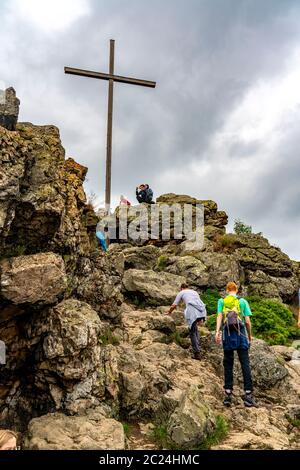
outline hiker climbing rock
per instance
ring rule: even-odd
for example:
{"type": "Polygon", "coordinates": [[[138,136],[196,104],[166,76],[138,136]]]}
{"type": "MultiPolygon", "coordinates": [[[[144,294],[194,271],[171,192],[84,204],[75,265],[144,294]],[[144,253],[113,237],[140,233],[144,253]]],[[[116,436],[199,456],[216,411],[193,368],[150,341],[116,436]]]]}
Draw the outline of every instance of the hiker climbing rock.
{"type": "Polygon", "coordinates": [[[185,283],[181,285],[181,291],[177,295],[175,300],[169,309],[168,314],[171,314],[182,300],[186,306],[184,314],[186,322],[188,323],[190,336],[192,347],[194,354],[194,359],[200,360],[200,341],[198,329],[198,324],[203,323],[206,319],[207,314],[205,305],[200,298],[199,294],[195,290],[191,289],[185,283]]]}
{"type": "Polygon", "coordinates": [[[139,203],[143,203],[154,204],[153,197],[153,192],[151,188],[150,188],[148,184],[140,184],[136,189],[136,197],[139,203]]]}
{"type": "Polygon", "coordinates": [[[255,402],[252,396],[252,379],[249,358],[249,349],[252,338],[251,335],[251,325],[250,316],[252,315],[250,307],[248,303],[245,299],[237,297],[238,288],[234,282],[229,282],[226,287],[227,295],[224,299],[222,298],[218,301],[216,334],[215,339],[218,344],[222,342],[224,356],[223,361],[225,382],[224,387],[225,392],[224,405],[229,407],[232,401],[234,352],[236,349],[242,370],[245,390],[244,401],[245,406],[250,407],[256,406],[255,402]]]}

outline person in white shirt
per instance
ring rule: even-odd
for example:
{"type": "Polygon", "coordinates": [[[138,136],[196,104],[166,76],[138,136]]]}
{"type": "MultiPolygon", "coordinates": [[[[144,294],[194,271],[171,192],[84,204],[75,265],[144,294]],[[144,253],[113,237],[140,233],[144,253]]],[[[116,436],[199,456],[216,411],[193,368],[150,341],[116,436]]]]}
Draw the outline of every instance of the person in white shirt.
{"type": "Polygon", "coordinates": [[[171,314],[182,300],[186,306],[184,313],[185,319],[189,327],[190,337],[193,351],[195,359],[200,360],[200,341],[198,329],[198,323],[203,323],[206,319],[207,314],[205,305],[200,298],[199,294],[195,290],[191,289],[185,283],[181,285],[181,289],[170,308],[167,314],[171,314]]]}

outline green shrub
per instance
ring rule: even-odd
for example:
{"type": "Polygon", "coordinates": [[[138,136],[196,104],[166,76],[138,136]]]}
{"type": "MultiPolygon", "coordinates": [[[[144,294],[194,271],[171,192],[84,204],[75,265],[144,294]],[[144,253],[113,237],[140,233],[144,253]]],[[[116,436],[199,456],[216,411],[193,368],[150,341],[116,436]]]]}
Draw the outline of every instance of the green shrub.
{"type": "Polygon", "coordinates": [[[300,429],[300,419],[298,418],[293,418],[288,416],[287,419],[292,426],[297,428],[300,429]]]}
{"type": "Polygon", "coordinates": [[[288,343],[288,340],[296,334],[295,327],[295,321],[292,313],[287,306],[275,300],[263,299],[256,296],[248,298],[253,315],[252,327],[254,336],[264,340],[270,345],[281,344],[283,345],[288,343]]]}
{"type": "Polygon", "coordinates": [[[170,448],[172,447],[168,436],[167,427],[164,425],[157,425],[153,428],[152,432],[152,436],[151,434],[152,439],[157,445],[160,449],[165,449],[170,448]]]}
{"type": "Polygon", "coordinates": [[[200,446],[193,450],[208,450],[213,446],[218,444],[224,440],[227,436],[229,432],[229,425],[227,421],[222,415],[218,415],[216,418],[216,425],[215,429],[212,434],[209,435],[200,445],[200,446]]]}
{"type": "Polygon", "coordinates": [[[215,331],[216,327],[216,323],[217,315],[218,314],[208,315],[206,325],[209,330],[214,331],[215,331]]]}
{"type": "Polygon", "coordinates": [[[236,219],[234,222],[234,232],[239,235],[242,234],[251,234],[252,232],[252,227],[248,225],[247,225],[239,219],[236,219]]]}
{"type": "Polygon", "coordinates": [[[202,301],[205,303],[208,315],[216,314],[218,301],[220,297],[219,291],[211,289],[207,289],[201,296],[202,301]]]}
{"type": "Polygon", "coordinates": [[[108,326],[105,331],[103,335],[100,336],[100,339],[103,346],[105,346],[109,344],[117,346],[120,343],[118,338],[114,335],[110,328],[108,326]]]}
{"type": "Polygon", "coordinates": [[[176,344],[185,349],[187,349],[187,342],[186,338],[182,336],[178,330],[175,331],[175,332],[171,334],[171,340],[175,342],[176,344]]]}
{"type": "Polygon", "coordinates": [[[133,426],[131,424],[127,423],[122,423],[125,436],[128,438],[130,437],[133,431],[133,426]]]}

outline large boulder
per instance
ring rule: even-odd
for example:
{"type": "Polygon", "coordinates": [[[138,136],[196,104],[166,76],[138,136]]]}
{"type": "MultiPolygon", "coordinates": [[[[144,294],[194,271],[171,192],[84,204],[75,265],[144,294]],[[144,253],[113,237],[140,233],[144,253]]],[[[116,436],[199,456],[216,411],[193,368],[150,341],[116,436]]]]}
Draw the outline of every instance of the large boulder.
{"type": "Polygon", "coordinates": [[[228,218],[227,214],[223,211],[218,211],[217,203],[211,200],[202,200],[191,197],[187,195],[180,195],[172,193],[167,193],[169,194],[164,194],[158,197],[156,201],[159,205],[165,204],[168,205],[178,204],[182,206],[186,204],[194,206],[203,206],[204,210],[204,216],[205,226],[212,226],[217,228],[222,229],[221,233],[224,233],[225,229],[224,229],[228,222],[228,218]]]}
{"type": "Polygon", "coordinates": [[[1,273],[0,282],[1,289],[0,293],[3,298],[15,304],[53,304],[62,296],[67,287],[67,280],[65,270],[64,262],[61,256],[51,253],[40,253],[38,254],[5,259],[1,261],[0,266],[1,273]]]}
{"type": "Polygon", "coordinates": [[[204,252],[197,255],[198,259],[206,266],[208,278],[207,286],[212,288],[223,289],[229,281],[239,282],[239,280],[243,278],[243,272],[234,256],[228,254],[222,253],[208,252],[204,252]]]}
{"type": "Polygon", "coordinates": [[[49,332],[44,341],[44,351],[47,359],[51,359],[58,356],[73,356],[77,351],[97,344],[100,331],[101,333],[102,324],[96,312],[87,304],[74,299],[67,299],[54,307],[50,312],[49,332]]]}
{"type": "Polygon", "coordinates": [[[258,295],[262,297],[273,299],[281,299],[278,288],[274,282],[272,282],[272,277],[260,269],[255,271],[246,271],[246,275],[248,284],[248,295],[258,295]]]}
{"type": "Polygon", "coordinates": [[[172,335],[174,335],[176,330],[176,325],[174,320],[171,316],[166,314],[166,312],[161,312],[158,310],[149,309],[146,313],[142,311],[133,309],[128,305],[123,305],[122,320],[123,335],[124,339],[130,343],[135,345],[136,349],[142,349],[153,342],[166,343],[172,341],[172,335]]]}
{"type": "Polygon", "coordinates": [[[49,314],[49,323],[48,330],[43,343],[43,349],[46,361],[51,361],[48,366],[64,377],[71,379],[87,377],[89,371],[95,369],[97,365],[96,359],[99,351],[100,339],[100,335],[104,332],[105,328],[95,311],[87,303],[79,301],[75,299],[68,299],[53,307],[49,314]],[[68,361],[64,360],[59,364],[59,358],[68,358],[68,361]],[[85,353],[81,358],[81,352],[85,353]]]}
{"type": "Polygon", "coordinates": [[[34,419],[29,423],[28,430],[25,438],[24,447],[29,450],[125,450],[125,437],[123,427],[121,423],[113,419],[105,417],[96,411],[85,416],[69,416],[59,413],[50,414],[34,419]]]}
{"type": "Polygon", "coordinates": [[[155,265],[160,252],[158,247],[151,245],[147,245],[142,247],[133,247],[123,250],[125,265],[125,269],[141,269],[143,270],[152,269],[155,265]]]}
{"type": "Polygon", "coordinates": [[[123,285],[127,294],[140,296],[153,303],[160,305],[168,304],[174,300],[176,295],[180,289],[180,285],[186,281],[185,277],[162,272],[155,272],[151,270],[143,271],[134,269],[130,269],[125,272],[123,279],[123,285]]]}
{"type": "Polygon", "coordinates": [[[206,200],[200,200],[184,195],[178,195],[170,193],[158,197],[155,205],[143,204],[128,207],[124,206],[117,207],[114,215],[116,222],[116,231],[123,240],[135,245],[143,245],[152,242],[167,244],[171,238],[177,241],[184,240],[187,236],[187,231],[195,233],[196,223],[202,222],[202,208],[203,212],[206,234],[207,238],[212,238],[217,234],[224,234],[226,225],[228,221],[227,214],[223,211],[218,211],[217,205],[214,201],[206,200]],[[189,206],[189,215],[185,212],[186,206],[189,206]]]}
{"type": "Polygon", "coordinates": [[[198,387],[193,385],[185,392],[178,407],[170,417],[167,428],[171,441],[181,448],[191,449],[192,448],[200,445],[208,435],[212,433],[215,428],[215,418],[209,406],[205,403],[204,398],[205,398],[198,387]]]}
{"type": "Polygon", "coordinates": [[[179,257],[175,256],[170,258],[166,260],[166,265],[165,271],[174,274],[187,277],[190,284],[201,287],[208,286],[209,284],[209,273],[207,268],[205,264],[200,260],[192,256],[183,256],[179,257]]]}
{"type": "MultiPolygon", "coordinates": [[[[288,372],[286,368],[277,358],[270,347],[262,340],[254,340],[251,345],[250,352],[250,360],[254,386],[262,391],[271,389],[276,386],[288,376],[288,372]]],[[[238,379],[241,384],[242,378],[239,373],[238,379]]]]}

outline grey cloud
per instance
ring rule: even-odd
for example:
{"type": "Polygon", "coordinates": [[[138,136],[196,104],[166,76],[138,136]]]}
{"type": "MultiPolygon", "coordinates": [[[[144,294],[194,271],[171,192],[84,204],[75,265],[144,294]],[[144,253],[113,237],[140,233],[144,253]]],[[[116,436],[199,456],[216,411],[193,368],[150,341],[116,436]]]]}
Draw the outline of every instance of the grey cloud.
{"type": "MultiPolygon", "coordinates": [[[[300,258],[297,237],[287,237],[276,221],[282,218],[289,234],[295,226],[299,232],[299,210],[297,200],[300,177],[297,162],[297,133],[285,128],[286,141],[274,152],[274,165],[266,168],[260,157],[261,143],[255,140],[249,144],[238,138],[229,145],[231,164],[238,165],[242,158],[252,158],[257,174],[249,195],[242,186],[230,192],[230,168],[223,170],[210,152],[211,144],[231,114],[258,80],[267,81],[285,72],[289,56],[300,43],[300,6],[298,1],[266,0],[153,0],[149,2],[138,0],[90,0],[91,14],[80,18],[65,30],[51,34],[35,28],[25,21],[17,22],[12,18],[3,23],[0,33],[0,78],[15,87],[21,100],[21,119],[38,123],[53,123],[59,127],[66,153],[89,167],[87,189],[98,193],[103,198],[104,186],[107,92],[106,82],[63,75],[63,65],[106,71],[108,66],[108,42],[111,37],[116,39],[116,73],[158,81],[155,90],[116,84],[115,90],[113,159],[113,197],[115,201],[122,192],[134,199],[134,188],[139,181],[148,181],[153,187],[156,195],[167,191],[192,193],[201,198],[214,198],[234,218],[241,217],[268,236],[278,239],[293,256],[300,258]],[[198,166],[210,165],[204,177],[185,176],[183,171],[193,163],[198,166]],[[175,183],[168,174],[174,171],[179,175],[175,183]]],[[[297,112],[294,117],[296,130],[300,117],[297,112]]],[[[249,176],[241,174],[241,181],[249,176]]],[[[2,3],[0,14],[5,10],[2,3]]]]}

